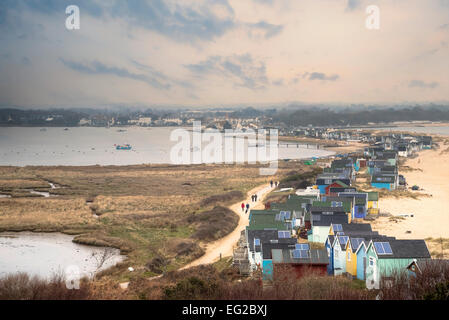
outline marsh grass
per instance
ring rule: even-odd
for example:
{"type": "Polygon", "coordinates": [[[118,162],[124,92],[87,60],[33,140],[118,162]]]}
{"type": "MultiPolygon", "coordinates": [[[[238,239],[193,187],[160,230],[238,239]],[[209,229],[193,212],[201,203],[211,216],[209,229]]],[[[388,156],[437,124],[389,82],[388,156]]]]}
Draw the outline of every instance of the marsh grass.
{"type": "MultiPolygon", "coordinates": [[[[120,279],[124,277],[131,278],[145,274],[150,276],[155,274],[144,267],[155,257],[164,256],[169,262],[166,270],[173,270],[191,261],[200,255],[206,243],[229,233],[236,224],[236,218],[234,214],[223,209],[213,209],[217,207],[225,207],[235,202],[243,200],[249,190],[264,183],[268,183],[271,177],[259,176],[259,165],[204,165],[182,166],[160,165],[139,165],[134,166],[44,167],[0,167],[0,193],[4,193],[6,187],[13,198],[0,199],[0,231],[14,231],[61,232],[75,235],[75,242],[90,245],[115,247],[128,256],[125,266],[131,266],[137,271],[129,274],[121,269],[116,269],[116,277],[120,279]],[[50,192],[59,196],[50,198],[34,197],[28,192],[22,192],[26,187],[50,192]],[[59,189],[50,189],[49,182],[59,185],[59,189]],[[204,222],[193,217],[204,217],[204,222]],[[195,246],[190,245],[193,240],[195,246]]],[[[297,162],[281,163],[278,172],[279,180],[287,173],[302,167],[297,162]]]]}

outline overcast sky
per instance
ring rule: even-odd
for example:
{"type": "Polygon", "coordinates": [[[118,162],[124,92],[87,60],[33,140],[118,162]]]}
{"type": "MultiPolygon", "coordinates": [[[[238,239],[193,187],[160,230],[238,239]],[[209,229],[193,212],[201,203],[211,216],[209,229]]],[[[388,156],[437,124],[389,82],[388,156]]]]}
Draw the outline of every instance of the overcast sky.
{"type": "Polygon", "coordinates": [[[0,0],[0,106],[101,106],[118,104],[151,106],[156,105],[215,106],[222,105],[283,103],[293,101],[311,102],[370,103],[433,102],[449,101],[449,0],[203,0],[91,0],[0,0]],[[72,4],[78,5],[81,12],[81,30],[68,31],[65,27],[65,7],[72,4]],[[380,8],[380,30],[369,30],[365,27],[366,7],[373,4],[380,8]]]}

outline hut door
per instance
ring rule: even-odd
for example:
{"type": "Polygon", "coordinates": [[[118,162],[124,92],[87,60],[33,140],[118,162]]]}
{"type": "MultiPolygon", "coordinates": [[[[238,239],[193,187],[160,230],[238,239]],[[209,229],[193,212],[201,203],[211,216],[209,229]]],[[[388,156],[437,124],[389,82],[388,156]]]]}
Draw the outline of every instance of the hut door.
{"type": "Polygon", "coordinates": [[[366,257],[367,256],[363,257],[363,280],[365,279],[366,269],[366,257]]]}

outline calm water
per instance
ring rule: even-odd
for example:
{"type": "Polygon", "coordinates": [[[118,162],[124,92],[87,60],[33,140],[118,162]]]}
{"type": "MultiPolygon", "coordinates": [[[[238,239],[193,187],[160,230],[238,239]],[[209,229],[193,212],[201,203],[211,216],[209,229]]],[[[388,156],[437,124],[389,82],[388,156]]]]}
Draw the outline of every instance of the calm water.
{"type": "MultiPolygon", "coordinates": [[[[47,278],[58,272],[64,273],[65,269],[70,266],[78,266],[81,274],[90,277],[98,269],[104,249],[90,246],[76,244],[72,242],[73,236],[55,233],[39,233],[21,232],[19,233],[0,233],[0,278],[10,273],[25,272],[31,275],[36,275],[47,278]]],[[[111,253],[100,269],[101,270],[108,268],[123,260],[125,257],[120,255],[119,250],[115,249],[109,249],[111,253]]]]}
{"type": "MultiPolygon", "coordinates": [[[[71,165],[75,166],[92,165],[122,165],[145,164],[151,163],[155,164],[170,163],[170,150],[177,142],[170,141],[170,134],[174,128],[141,128],[137,127],[127,128],[125,132],[118,132],[118,128],[95,128],[87,127],[71,128],[67,131],[62,128],[47,128],[45,132],[38,128],[20,128],[0,128],[0,165],[24,166],[29,165],[71,165]],[[115,150],[114,144],[132,144],[132,150],[115,150]]],[[[278,158],[283,159],[301,159],[313,157],[322,157],[334,154],[334,152],[323,150],[300,148],[279,148],[278,158]]]]}

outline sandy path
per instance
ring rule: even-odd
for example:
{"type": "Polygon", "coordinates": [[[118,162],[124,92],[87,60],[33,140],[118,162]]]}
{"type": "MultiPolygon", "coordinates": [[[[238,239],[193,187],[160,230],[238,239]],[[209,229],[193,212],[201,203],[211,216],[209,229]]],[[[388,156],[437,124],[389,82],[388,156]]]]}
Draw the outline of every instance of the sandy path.
{"type": "MultiPolygon", "coordinates": [[[[232,256],[234,247],[235,247],[240,237],[242,229],[243,231],[249,223],[249,214],[245,214],[245,212],[241,210],[241,201],[230,206],[229,208],[235,212],[239,217],[239,222],[237,227],[228,235],[218,240],[207,245],[205,254],[198,259],[179,269],[182,270],[200,265],[213,263],[220,259],[220,252],[223,258],[225,257],[232,256]]],[[[247,199],[243,202],[250,204],[250,209],[263,209],[264,207],[263,200],[268,193],[274,189],[268,185],[263,185],[250,190],[247,195],[247,199]],[[259,199],[254,204],[251,200],[251,195],[257,194],[259,199]]],[[[121,289],[125,290],[129,287],[129,282],[119,283],[121,289]]],[[[155,280],[161,278],[163,274],[146,279],[149,281],[155,280]]]]}
{"type": "MultiPolygon", "coordinates": [[[[225,257],[232,256],[235,247],[240,237],[242,229],[243,231],[249,223],[249,214],[245,214],[241,209],[242,200],[230,206],[229,208],[235,212],[239,217],[239,222],[237,227],[229,234],[223,238],[220,239],[207,245],[206,252],[203,256],[180,269],[181,270],[204,264],[210,264],[216,262],[220,257],[220,252],[223,258],[225,257]]],[[[263,199],[269,192],[273,190],[269,185],[263,185],[250,190],[247,195],[248,197],[243,203],[250,203],[250,209],[264,209],[263,199]],[[256,194],[258,195],[258,201],[255,203],[251,201],[251,195],[256,194]]]]}
{"type": "Polygon", "coordinates": [[[449,153],[440,154],[440,152],[448,147],[444,146],[438,150],[427,150],[420,153],[418,158],[406,160],[406,165],[417,169],[421,169],[422,171],[399,172],[404,175],[410,187],[415,184],[424,189],[423,193],[430,194],[432,197],[421,197],[417,199],[407,198],[380,198],[379,205],[381,212],[387,212],[394,215],[403,214],[414,214],[414,217],[407,217],[397,223],[389,221],[388,218],[381,217],[372,223],[373,228],[383,234],[387,235],[394,236],[400,239],[424,239],[428,237],[438,238],[437,237],[449,238],[449,153]],[[411,233],[406,233],[406,231],[411,231],[411,233]]]}

